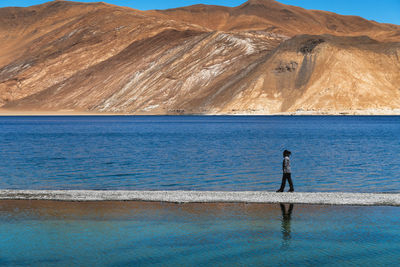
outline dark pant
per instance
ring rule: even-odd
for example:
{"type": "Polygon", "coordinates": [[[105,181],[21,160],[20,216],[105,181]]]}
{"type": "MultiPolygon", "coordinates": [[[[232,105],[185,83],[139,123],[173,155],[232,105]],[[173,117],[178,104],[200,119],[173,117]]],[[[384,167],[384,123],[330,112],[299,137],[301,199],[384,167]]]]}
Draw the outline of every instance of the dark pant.
{"type": "Polygon", "coordinates": [[[291,177],[291,173],[284,173],[282,177],[282,181],[281,186],[279,190],[279,191],[283,191],[285,187],[286,181],[287,180],[288,180],[290,188],[289,190],[292,191],[294,190],[292,181],[291,177]]]}

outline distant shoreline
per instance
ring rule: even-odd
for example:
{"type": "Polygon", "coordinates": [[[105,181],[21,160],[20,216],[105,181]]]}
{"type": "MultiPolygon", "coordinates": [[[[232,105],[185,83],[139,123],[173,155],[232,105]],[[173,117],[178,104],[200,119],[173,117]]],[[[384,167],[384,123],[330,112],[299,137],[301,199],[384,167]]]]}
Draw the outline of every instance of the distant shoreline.
{"type": "Polygon", "coordinates": [[[306,111],[284,112],[273,113],[251,112],[220,113],[153,113],[147,112],[125,113],[99,112],[77,111],[68,110],[52,111],[34,111],[0,109],[0,117],[11,116],[169,116],[167,115],[176,116],[400,116],[400,109],[390,110],[354,110],[332,111],[306,111]]]}

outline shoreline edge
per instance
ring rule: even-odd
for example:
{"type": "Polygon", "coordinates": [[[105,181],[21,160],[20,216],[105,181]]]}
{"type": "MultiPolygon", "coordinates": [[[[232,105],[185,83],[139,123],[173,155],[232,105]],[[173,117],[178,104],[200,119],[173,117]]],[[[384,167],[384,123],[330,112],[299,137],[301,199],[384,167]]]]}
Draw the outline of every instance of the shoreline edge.
{"type": "Polygon", "coordinates": [[[272,204],[277,203],[302,204],[329,205],[349,205],[372,206],[400,206],[400,193],[355,193],[333,192],[307,192],[279,193],[263,191],[174,191],[139,191],[117,190],[0,190],[0,200],[42,200],[65,201],[76,201],[80,202],[91,201],[137,201],[160,202],[185,203],[264,203],[272,204]]]}

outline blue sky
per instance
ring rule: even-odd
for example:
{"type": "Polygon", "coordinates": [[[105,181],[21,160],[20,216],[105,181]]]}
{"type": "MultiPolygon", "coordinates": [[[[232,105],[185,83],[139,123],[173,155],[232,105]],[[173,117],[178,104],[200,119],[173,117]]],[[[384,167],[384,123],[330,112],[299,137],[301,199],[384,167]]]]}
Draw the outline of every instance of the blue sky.
{"type": "MultiPolygon", "coordinates": [[[[292,5],[299,6],[309,9],[314,9],[330,11],[340,14],[347,15],[357,15],[372,20],[380,22],[391,23],[400,25],[400,0],[316,0],[279,0],[279,2],[292,5]]],[[[168,0],[170,1],[162,0],[104,0],[102,1],[117,5],[130,7],[141,10],[156,9],[162,9],[185,6],[201,3],[228,6],[237,6],[246,1],[244,0],[168,0]]],[[[45,0],[0,0],[0,7],[11,6],[28,6],[48,2],[45,0]]],[[[80,0],[80,2],[97,2],[101,0],[80,0]]]]}

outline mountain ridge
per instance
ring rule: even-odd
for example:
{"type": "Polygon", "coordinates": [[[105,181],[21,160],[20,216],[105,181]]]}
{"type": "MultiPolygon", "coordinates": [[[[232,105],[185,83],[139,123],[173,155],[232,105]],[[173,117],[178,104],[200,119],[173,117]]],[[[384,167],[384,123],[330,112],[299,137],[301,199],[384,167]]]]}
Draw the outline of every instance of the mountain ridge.
{"type": "Polygon", "coordinates": [[[282,4],[272,0],[252,0],[235,7],[198,5],[174,9],[142,11],[103,3],[87,3],[55,1],[27,8],[0,8],[0,107],[5,110],[104,112],[131,114],[268,114],[305,112],[334,114],[341,113],[396,111],[400,109],[400,45],[400,26],[373,22],[358,17],[338,15],[330,12],[309,10],[282,4]]]}

